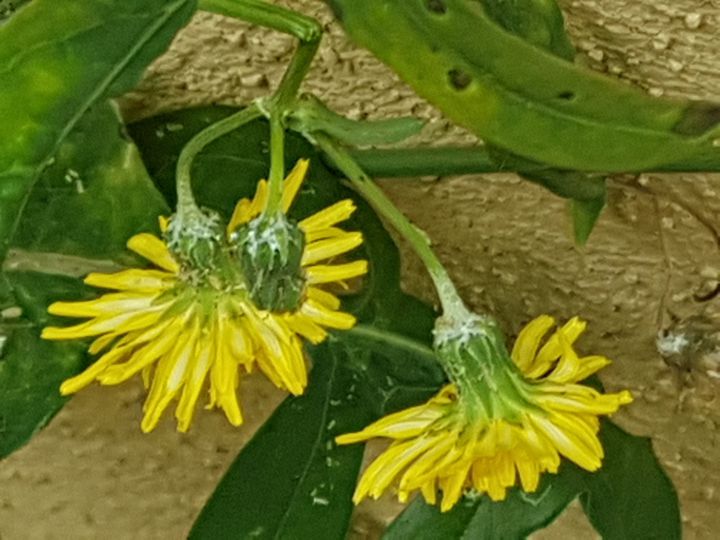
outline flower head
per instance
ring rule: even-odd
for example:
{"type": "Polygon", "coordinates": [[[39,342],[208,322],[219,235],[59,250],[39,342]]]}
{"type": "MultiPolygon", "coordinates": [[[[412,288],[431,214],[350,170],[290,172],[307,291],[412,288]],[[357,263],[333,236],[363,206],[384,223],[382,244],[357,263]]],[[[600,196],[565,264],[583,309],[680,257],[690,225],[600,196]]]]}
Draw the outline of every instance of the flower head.
{"type": "Polygon", "coordinates": [[[558,329],[542,344],[543,338],[554,325],[552,317],[543,315],[529,323],[521,332],[509,357],[495,324],[487,319],[475,316],[464,325],[444,328],[441,321],[436,330],[436,350],[453,383],[448,385],[426,403],[386,416],[357,433],[337,437],[338,444],[347,444],[379,437],[393,439],[391,446],[366,469],[353,496],[356,504],[368,495],[376,499],[392,484],[396,483],[400,500],[404,502],[412,491],[419,489],[429,504],[435,504],[437,488],[442,491],[441,511],[446,511],[453,507],[467,489],[486,494],[495,501],[505,499],[507,489],[519,483],[526,492],[535,492],[542,472],[556,473],[563,456],[590,472],[599,468],[604,454],[597,436],[599,425],[598,416],[610,414],[632,400],[630,393],[605,394],[577,383],[610,363],[607,358],[600,356],[579,357],[571,346],[585,328],[585,323],[575,317],[558,329]]]}
{"type": "MultiPolygon", "coordinates": [[[[82,373],[65,381],[60,388],[63,395],[74,393],[96,380],[105,385],[119,384],[140,372],[150,392],[144,405],[143,432],[153,430],[170,402],[179,397],[175,415],[181,432],[189,428],[199,396],[209,379],[209,408],[220,407],[234,426],[243,423],[237,393],[240,374],[258,368],[278,386],[296,395],[303,392],[308,379],[301,337],[317,344],[327,337],[327,328],[348,329],[356,322],[352,315],[339,311],[340,301],[336,295],[322,288],[325,284],[341,284],[368,271],[366,260],[334,264],[332,259],[361,245],[362,234],[342,232],[336,225],[350,217],[355,207],[351,200],[342,201],[294,225],[283,215],[281,220],[299,231],[298,264],[290,269],[294,302],[281,305],[259,305],[254,294],[260,268],[247,269],[241,250],[231,240],[264,211],[267,183],[260,181],[254,200],[241,199],[226,233],[215,235],[216,219],[206,212],[199,237],[194,241],[192,226],[184,229],[173,219],[160,221],[165,240],[144,232],[129,239],[128,248],[150,261],[155,268],[125,270],[111,274],[92,273],[85,278],[87,284],[112,291],[92,301],[53,303],[48,311],[56,315],[89,319],[72,327],[45,327],[41,337],[51,340],[94,338],[89,352],[100,357],[82,373]]],[[[308,162],[302,159],[284,181],[283,212],[287,212],[307,172],[308,162]]],[[[273,261],[275,283],[283,283],[282,261],[273,261]]],[[[266,241],[274,242],[272,234],[266,231],[266,241]]]]}

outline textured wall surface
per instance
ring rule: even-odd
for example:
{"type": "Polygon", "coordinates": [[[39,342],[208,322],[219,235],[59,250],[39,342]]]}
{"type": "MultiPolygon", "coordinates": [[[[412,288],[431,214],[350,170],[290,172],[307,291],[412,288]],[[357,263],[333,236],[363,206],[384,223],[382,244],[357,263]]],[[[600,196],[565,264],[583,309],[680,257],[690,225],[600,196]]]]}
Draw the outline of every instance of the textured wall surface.
{"type": "MultiPolygon", "coordinates": [[[[612,178],[609,205],[586,249],[572,244],[564,202],[510,174],[382,182],[387,191],[418,225],[426,229],[470,305],[496,313],[510,333],[543,311],[564,319],[577,313],[590,321],[590,330],[579,346],[586,352],[602,352],[616,361],[602,376],[609,390],[630,387],[637,399],[615,419],[630,432],[651,437],[655,448],[679,491],[687,540],[716,538],[720,527],[720,467],[720,354],[714,341],[720,322],[720,300],[697,301],[720,282],[720,175],[677,175],[612,178]],[[703,354],[680,354],[663,361],[654,342],[662,328],[685,333],[706,346],[703,354]]],[[[78,395],[32,443],[0,464],[0,536],[1,540],[84,538],[181,539],[229,462],[283,396],[259,378],[249,378],[241,388],[249,422],[239,430],[233,429],[217,414],[200,414],[190,435],[178,435],[169,421],[148,437],[138,431],[142,393],[139,384],[112,389],[91,388],[78,395]]],[[[716,0],[564,0],[562,4],[582,62],[659,95],[720,99],[720,2],[716,0]]],[[[277,83],[294,45],[291,39],[227,19],[201,13],[148,73],[140,88],[122,101],[128,118],[199,103],[242,103],[262,95],[277,83]]],[[[326,21],[328,34],[306,87],[335,108],[355,118],[417,114],[430,122],[418,141],[437,144],[472,141],[472,137],[449,125],[372,57],[348,44],[319,1],[285,1],[326,21]]],[[[355,538],[374,538],[399,506],[388,500],[360,506],[354,530],[355,538]]],[[[594,534],[576,507],[537,538],[594,538],[594,534]]],[[[430,287],[416,258],[405,256],[406,288],[431,300],[430,287]]]]}

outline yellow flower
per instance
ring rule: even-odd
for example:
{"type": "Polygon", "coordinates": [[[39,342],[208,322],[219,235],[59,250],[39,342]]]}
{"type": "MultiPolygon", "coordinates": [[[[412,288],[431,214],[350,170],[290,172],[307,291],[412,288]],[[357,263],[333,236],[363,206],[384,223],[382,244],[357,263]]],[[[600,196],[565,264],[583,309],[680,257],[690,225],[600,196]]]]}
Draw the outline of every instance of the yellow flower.
{"type": "Polygon", "coordinates": [[[427,403],[386,416],[357,433],[337,437],[338,444],[349,444],[380,436],[393,439],[391,446],[366,469],[353,496],[356,504],[367,496],[377,498],[392,484],[396,483],[400,500],[405,503],[411,491],[419,489],[429,504],[435,504],[437,488],[442,491],[441,512],[451,509],[467,489],[488,494],[493,501],[504,500],[507,489],[519,483],[526,492],[535,492],[542,472],[557,473],[562,455],[588,471],[598,470],[604,455],[597,433],[599,429],[598,415],[609,415],[632,400],[630,393],[604,394],[578,383],[611,362],[603,356],[578,357],[572,345],[585,328],[585,323],[575,318],[554,332],[541,348],[542,339],[555,323],[551,317],[543,315],[529,323],[520,333],[509,360],[500,335],[486,325],[483,333],[462,337],[452,344],[464,363],[460,370],[448,370],[451,378],[459,384],[449,384],[427,403]]]}
{"type": "MultiPolygon", "coordinates": [[[[345,232],[335,226],[350,216],[355,208],[351,200],[344,200],[298,223],[305,237],[302,254],[303,289],[299,304],[293,310],[273,311],[258,307],[251,297],[248,284],[236,259],[230,242],[223,242],[214,270],[190,268],[171,252],[166,242],[151,234],[138,234],[128,241],[128,248],[152,262],[156,269],[129,269],[111,274],[92,273],[84,280],[89,285],[115,291],[90,301],[53,303],[48,311],[56,315],[90,319],[74,326],[44,328],[42,337],[51,341],[95,337],[89,349],[91,354],[103,353],[98,360],[82,373],[65,381],[60,388],[62,395],[75,393],[95,380],[104,385],[118,384],[141,372],[148,391],[141,428],[147,433],[155,428],[163,412],[172,400],[179,396],[176,413],[179,431],[186,431],[190,426],[198,399],[209,377],[209,408],[220,407],[234,426],[243,423],[236,390],[241,372],[250,372],[256,365],[279,387],[297,395],[303,392],[307,382],[307,371],[300,337],[317,344],[327,337],[326,328],[347,329],[354,325],[355,317],[339,310],[340,302],[337,296],[321,288],[323,284],[340,283],[366,273],[367,263],[363,260],[334,265],[330,260],[362,244],[362,234],[345,232]]],[[[265,206],[267,186],[263,180],[254,199],[239,201],[229,232],[261,213],[265,206]]],[[[283,212],[288,210],[307,172],[308,162],[300,160],[283,185],[283,212]]],[[[166,233],[169,222],[161,218],[161,227],[166,233]]]]}

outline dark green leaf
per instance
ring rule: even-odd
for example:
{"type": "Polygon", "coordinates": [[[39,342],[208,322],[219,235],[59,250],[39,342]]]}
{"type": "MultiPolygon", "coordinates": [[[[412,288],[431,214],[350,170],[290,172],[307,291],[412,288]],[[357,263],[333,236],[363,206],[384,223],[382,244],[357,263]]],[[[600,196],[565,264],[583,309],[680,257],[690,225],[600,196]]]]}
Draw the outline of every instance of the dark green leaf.
{"type": "Polygon", "coordinates": [[[44,168],[51,163],[59,146],[90,107],[133,86],[149,63],[165,49],[177,30],[187,22],[195,7],[195,0],[75,0],[71,3],[54,0],[34,0],[0,26],[0,119],[0,138],[3,142],[0,152],[0,262],[4,258],[27,196],[44,168]]]}
{"type": "Polygon", "coordinates": [[[571,465],[565,464],[557,476],[545,476],[536,493],[527,494],[517,489],[512,490],[504,501],[495,503],[487,497],[476,499],[467,497],[450,511],[444,514],[437,507],[427,505],[421,497],[416,498],[402,514],[391,525],[382,539],[386,540],[403,540],[410,537],[416,540],[455,539],[465,538],[476,540],[520,540],[526,538],[529,534],[550,524],[577,496],[580,472],[571,465]]]}
{"type": "Polygon", "coordinates": [[[605,540],[621,540],[640,539],[673,540],[681,538],[681,519],[677,495],[672,484],[655,457],[650,439],[632,436],[610,422],[605,422],[601,434],[601,440],[606,451],[603,467],[595,474],[585,474],[585,493],[580,497],[583,507],[590,521],[605,540]]]}
{"type": "Polygon", "coordinates": [[[123,136],[121,121],[111,104],[101,103],[91,109],[81,120],[59,148],[54,163],[44,171],[32,192],[12,243],[14,247],[26,250],[56,253],[93,258],[127,260],[129,256],[125,246],[127,239],[140,231],[153,231],[157,229],[157,216],[169,213],[167,204],[150,179],[133,143],[123,136]]]}
{"type": "Polygon", "coordinates": [[[59,385],[65,379],[77,373],[86,363],[83,343],[51,343],[39,339],[39,331],[48,323],[47,304],[54,299],[72,300],[83,289],[80,280],[51,275],[55,271],[67,271],[68,255],[72,255],[72,269],[99,269],[98,263],[87,259],[98,258],[128,261],[133,260],[125,248],[127,238],[138,231],[157,229],[157,215],[168,211],[167,205],[148,177],[134,145],[123,136],[121,124],[113,108],[108,103],[98,103],[80,121],[60,146],[53,164],[46,170],[32,192],[13,242],[14,247],[24,250],[11,262],[23,268],[41,268],[45,274],[8,272],[5,291],[0,289],[1,309],[14,306],[22,308],[23,316],[0,321],[0,329],[4,337],[4,353],[0,361],[0,456],[5,456],[45,425],[67,400],[59,395],[59,385]]]}
{"type": "Polygon", "coordinates": [[[462,0],[328,0],[350,36],[390,66],[422,96],[442,110],[449,118],[466,127],[489,143],[532,160],[562,169],[592,171],[627,171],[661,167],[678,162],[698,161],[717,164],[720,160],[720,149],[712,142],[720,136],[719,105],[656,99],[634,88],[571,63],[509,31],[490,17],[482,2],[462,0]]]}
{"type": "Polygon", "coordinates": [[[313,349],[314,365],[311,382],[304,396],[287,399],[273,414],[233,463],[199,517],[190,535],[191,539],[242,538],[305,538],[335,540],[344,536],[352,508],[350,500],[362,457],[362,446],[337,447],[332,440],[339,434],[360,429],[372,418],[367,406],[351,390],[358,376],[347,367],[348,360],[347,351],[340,345],[332,342],[313,349]]]}
{"type": "Polygon", "coordinates": [[[40,340],[39,331],[53,319],[45,312],[48,304],[57,299],[69,300],[83,298],[88,294],[79,280],[50,274],[10,272],[0,277],[5,293],[4,310],[5,317],[0,318],[0,458],[4,457],[22,445],[37,431],[42,428],[68,400],[59,394],[60,383],[83,369],[87,363],[83,343],[57,343],[40,340]]]}
{"type": "Polygon", "coordinates": [[[589,237],[606,204],[606,197],[602,197],[592,200],[573,200],[569,201],[569,205],[573,224],[574,234],[576,244],[582,246],[586,244],[589,237]]]}

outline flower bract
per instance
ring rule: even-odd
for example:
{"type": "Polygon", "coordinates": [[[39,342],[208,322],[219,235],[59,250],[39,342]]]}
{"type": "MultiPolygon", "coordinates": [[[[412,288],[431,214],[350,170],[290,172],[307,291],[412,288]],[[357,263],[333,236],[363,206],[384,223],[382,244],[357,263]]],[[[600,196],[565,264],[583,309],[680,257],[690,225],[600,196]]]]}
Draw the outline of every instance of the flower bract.
{"type": "MultiPolygon", "coordinates": [[[[178,399],[175,413],[180,431],[186,431],[190,426],[200,394],[206,389],[209,393],[208,408],[220,407],[233,425],[239,425],[243,420],[237,392],[240,376],[258,367],[275,385],[296,395],[302,393],[307,383],[307,368],[302,346],[302,338],[317,344],[326,338],[328,329],[349,329],[355,324],[355,317],[341,311],[339,297],[324,286],[342,284],[367,272],[367,261],[333,262],[362,243],[362,233],[344,231],[336,226],[349,218],[355,208],[352,201],[344,200],[297,223],[285,220],[300,231],[303,239],[298,274],[302,279],[300,294],[291,309],[273,310],[256,304],[251,293],[253,284],[247,277],[232,242],[221,236],[217,249],[203,249],[204,265],[198,268],[172,251],[165,240],[148,233],[137,234],[128,241],[128,248],[151,262],[152,268],[133,268],[110,274],[92,273],[84,280],[89,285],[111,291],[94,300],[77,302],[56,302],[49,306],[49,312],[55,315],[88,319],[71,327],[45,327],[41,337],[51,340],[93,338],[89,352],[100,357],[82,373],[65,381],[60,388],[63,395],[75,393],[95,380],[106,385],[119,384],[140,373],[149,391],[144,407],[142,430],[148,432],[155,428],[164,411],[172,401],[178,399]]],[[[230,237],[264,212],[268,185],[261,180],[255,198],[241,200],[227,230],[230,237]]],[[[297,194],[308,168],[308,162],[302,159],[284,181],[282,207],[284,217],[297,194]]],[[[168,221],[161,218],[161,230],[168,231],[168,221]]],[[[186,234],[183,238],[185,244],[193,238],[186,234]]]]}
{"type": "Polygon", "coordinates": [[[604,453],[598,437],[600,415],[608,415],[632,400],[629,393],[604,394],[588,386],[578,383],[610,363],[604,356],[579,357],[572,345],[584,330],[586,324],[575,317],[542,341],[555,323],[550,316],[539,316],[521,331],[510,357],[502,342],[502,335],[486,323],[436,344],[436,349],[453,382],[424,404],[388,415],[357,433],[337,437],[338,444],[349,444],[380,436],[393,442],[363,473],[353,498],[356,503],[368,496],[376,498],[392,485],[397,487],[399,500],[406,501],[413,490],[420,490],[429,504],[435,504],[438,490],[442,491],[441,511],[448,511],[468,491],[489,495],[493,501],[504,500],[508,488],[518,485],[526,492],[536,491],[542,473],[557,473],[563,456],[588,471],[596,471],[601,465],[604,453]]]}

